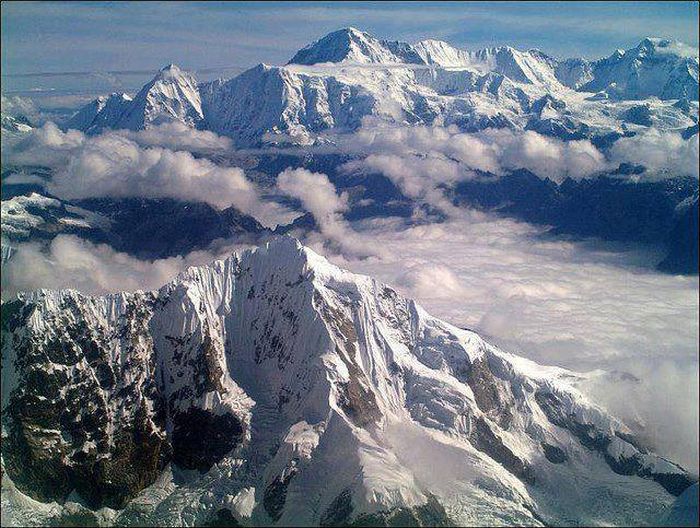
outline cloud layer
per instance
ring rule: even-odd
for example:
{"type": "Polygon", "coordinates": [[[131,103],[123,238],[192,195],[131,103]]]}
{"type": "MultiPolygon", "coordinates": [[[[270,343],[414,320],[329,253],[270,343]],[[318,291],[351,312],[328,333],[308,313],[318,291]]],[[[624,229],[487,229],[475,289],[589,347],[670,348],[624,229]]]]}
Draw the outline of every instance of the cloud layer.
{"type": "Polygon", "coordinates": [[[268,225],[289,220],[289,211],[275,203],[263,200],[256,185],[246,178],[243,170],[237,167],[223,167],[185,150],[170,150],[174,148],[210,152],[230,147],[230,141],[210,132],[196,131],[178,124],[169,124],[139,132],[121,131],[107,132],[93,138],[75,130],[63,132],[51,122],[31,133],[7,154],[9,162],[25,165],[39,165],[53,168],[53,174],[46,189],[56,196],[66,200],[102,197],[174,198],[179,200],[204,202],[222,209],[232,206],[244,213],[252,215],[268,225]]]}
{"type": "Polygon", "coordinates": [[[312,214],[323,239],[313,238],[317,243],[330,242],[347,254],[358,256],[365,256],[378,251],[373,244],[359,243],[356,234],[341,214],[348,210],[348,199],[346,193],[339,194],[327,175],[320,173],[314,173],[302,168],[293,169],[288,168],[277,176],[277,188],[283,193],[299,200],[305,210],[312,214]]]}
{"type": "Polygon", "coordinates": [[[72,288],[90,294],[101,294],[114,292],[157,289],[189,266],[207,264],[213,260],[228,255],[233,251],[249,246],[241,245],[225,245],[205,251],[196,251],[186,255],[151,261],[141,260],[119,252],[104,244],[94,244],[72,235],[57,235],[47,248],[38,243],[23,243],[18,245],[10,260],[3,264],[2,285],[3,297],[9,297],[20,291],[29,291],[41,288],[59,289],[72,288]]]}
{"type": "Polygon", "coordinates": [[[454,126],[393,126],[367,118],[363,127],[353,134],[333,136],[332,141],[343,151],[358,157],[342,166],[347,173],[379,173],[390,179],[407,197],[427,203],[450,215],[456,213],[444,190],[462,181],[477,178],[500,176],[518,169],[525,169],[540,177],[560,182],[567,178],[576,179],[591,178],[614,172],[622,164],[643,165],[646,169],[643,178],[655,179],[688,175],[698,178],[698,134],[685,141],[679,133],[649,129],[632,137],[619,139],[606,155],[587,140],[564,141],[531,131],[516,131],[508,129],[489,129],[474,133],[462,133],[454,126]]]}

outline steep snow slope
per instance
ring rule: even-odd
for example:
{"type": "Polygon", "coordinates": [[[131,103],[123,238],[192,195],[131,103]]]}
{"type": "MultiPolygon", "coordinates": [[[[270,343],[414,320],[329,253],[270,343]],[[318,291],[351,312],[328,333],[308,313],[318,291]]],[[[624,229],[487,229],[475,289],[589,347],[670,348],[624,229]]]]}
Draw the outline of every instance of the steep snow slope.
{"type": "Polygon", "coordinates": [[[106,128],[139,130],[170,121],[179,121],[193,127],[197,126],[203,118],[199,89],[195,78],[171,63],[159,71],[154,78],[145,85],[133,99],[126,94],[113,94],[108,97],[100,97],[84,106],[66,123],[66,127],[97,134],[106,128]]]}
{"type": "Polygon", "coordinates": [[[195,525],[213,521],[259,525],[380,523],[456,524],[638,524],[649,519],[695,481],[679,467],[644,450],[624,425],[575,390],[580,376],[558,368],[544,367],[501,351],[474,334],[431,317],[420,306],[370,278],[342,271],[291,238],[279,238],[260,248],[188,271],[158,291],[86,297],[74,291],[38,291],[2,306],[3,516],[9,523],[88,522],[195,525]]]}
{"type": "Polygon", "coordinates": [[[463,68],[473,70],[482,74],[490,73],[498,73],[514,81],[530,84],[536,84],[553,88],[559,88],[559,83],[554,73],[556,61],[537,50],[531,50],[522,52],[508,46],[487,48],[474,51],[469,51],[457,49],[442,41],[428,39],[417,43],[413,47],[426,64],[434,65],[444,68],[463,68]]]}
{"type": "Polygon", "coordinates": [[[132,98],[126,94],[122,93],[119,94],[115,93],[108,96],[102,96],[93,101],[85,106],[79,111],[67,122],[65,127],[94,133],[99,132],[107,128],[116,128],[122,116],[132,102],[132,98]]]}

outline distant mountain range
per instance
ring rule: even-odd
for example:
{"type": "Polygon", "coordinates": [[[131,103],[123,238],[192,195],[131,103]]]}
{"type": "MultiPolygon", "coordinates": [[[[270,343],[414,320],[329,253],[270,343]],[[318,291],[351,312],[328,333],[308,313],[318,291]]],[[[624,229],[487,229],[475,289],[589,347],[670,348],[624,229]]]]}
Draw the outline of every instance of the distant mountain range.
{"type": "Polygon", "coordinates": [[[697,125],[698,75],[697,51],[676,41],[646,38],[635,48],[615,51],[611,56],[593,62],[582,59],[557,60],[538,50],[519,51],[510,47],[496,47],[473,51],[460,50],[443,41],[427,40],[414,44],[381,40],[351,27],[328,34],[300,51],[284,66],[258,65],[233,78],[198,84],[193,77],[171,64],[163,69],[132,98],[122,93],[99,98],[80,110],[65,126],[93,133],[108,128],[143,129],[171,119],[229,136],[240,146],[284,142],[305,144],[317,141],[317,134],[330,129],[353,130],[368,116],[377,116],[400,123],[455,124],[465,131],[494,127],[528,129],[568,139],[601,136],[654,123],[660,128],[683,129],[697,125]],[[642,124],[637,116],[640,112],[646,114],[642,124]]]}
{"type": "MultiPolygon", "coordinates": [[[[285,66],[258,65],[230,79],[203,83],[171,64],[162,69],[136,95],[118,94],[100,97],[80,109],[64,126],[95,134],[110,129],[144,130],[172,120],[233,138],[235,147],[300,146],[337,140],[336,134],[355,131],[370,117],[395,123],[453,125],[466,132],[497,128],[530,130],[566,141],[587,138],[604,153],[618,141],[649,130],[675,131],[688,141],[698,134],[698,51],[675,41],[647,37],[636,47],[596,61],[551,58],[539,50],[520,51],[507,46],[467,51],[437,40],[426,40],[413,44],[381,40],[351,27],[330,33],[296,53],[285,66]]],[[[667,174],[667,183],[643,182],[625,186],[643,167],[629,164],[593,182],[568,180],[557,184],[522,170],[503,177],[461,182],[450,194],[456,203],[499,211],[531,222],[553,225],[558,233],[665,245],[668,253],[659,268],[672,273],[698,273],[697,207],[686,207],[697,193],[697,178],[684,174],[667,174]]],[[[59,233],[77,233],[141,257],[156,258],[202,248],[218,237],[256,237],[263,232],[255,220],[231,209],[222,212],[200,203],[195,208],[171,200],[105,200],[62,204],[112,218],[109,228],[81,226],[54,216],[53,206],[33,209],[32,236],[14,233],[12,225],[24,222],[23,215],[3,216],[4,246],[37,236],[49,239],[59,233]],[[131,221],[147,219],[148,226],[166,237],[151,249],[131,221]]],[[[354,198],[346,215],[349,220],[384,215],[410,216],[413,205],[392,182],[378,173],[362,178],[337,173],[338,166],[349,159],[347,155],[314,155],[300,148],[284,154],[262,150],[243,159],[248,175],[263,187],[274,186],[276,175],[289,166],[305,166],[328,175],[339,190],[349,190],[354,198]]],[[[2,115],[3,138],[14,140],[32,130],[33,124],[23,116],[2,115]]],[[[3,199],[34,192],[47,196],[40,178],[34,184],[3,184],[3,199]]],[[[16,169],[6,165],[3,180],[16,169]]],[[[313,228],[306,218],[294,224],[313,228]]],[[[19,207],[3,203],[4,210],[19,207]]],[[[282,233],[295,226],[281,226],[282,233]]]]}

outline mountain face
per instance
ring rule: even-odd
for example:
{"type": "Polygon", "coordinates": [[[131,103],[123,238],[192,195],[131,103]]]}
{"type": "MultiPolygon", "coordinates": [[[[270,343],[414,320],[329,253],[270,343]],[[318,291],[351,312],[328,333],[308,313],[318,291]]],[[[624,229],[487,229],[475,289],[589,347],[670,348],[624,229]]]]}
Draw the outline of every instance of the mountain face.
{"type": "Polygon", "coordinates": [[[172,64],[161,69],[153,79],[143,87],[133,99],[125,94],[113,94],[108,97],[100,97],[79,110],[66,124],[67,128],[73,128],[92,133],[97,133],[107,128],[118,129],[140,130],[171,121],[177,121],[196,128],[203,118],[200,93],[194,77],[172,64]]]}
{"type": "Polygon", "coordinates": [[[579,86],[581,91],[606,91],[611,97],[627,99],[642,99],[654,96],[663,99],[698,99],[698,58],[696,49],[694,57],[690,55],[691,49],[677,42],[658,38],[646,38],[635,48],[625,51],[618,50],[607,58],[591,63],[590,70],[593,78],[579,86]]]}
{"type": "Polygon", "coordinates": [[[80,111],[67,126],[93,132],[108,128],[144,128],[159,122],[174,119],[233,138],[239,146],[286,142],[305,144],[319,140],[317,135],[329,129],[355,130],[366,116],[375,116],[398,123],[453,124],[468,132],[491,127],[526,128],[566,139],[604,136],[636,123],[626,121],[627,101],[652,97],[660,98],[648,104],[656,127],[665,128],[691,127],[697,123],[697,103],[685,110],[670,102],[677,99],[698,101],[698,59],[689,48],[677,42],[647,38],[636,48],[594,62],[581,59],[557,60],[537,50],[519,51],[507,46],[471,51],[457,49],[442,41],[426,40],[413,44],[381,40],[351,27],[335,31],[297,52],[285,66],[259,65],[234,78],[197,85],[193,78],[171,65],[159,73],[130,103],[123,95],[113,96],[113,112],[102,111],[107,101],[97,100],[80,111]],[[552,96],[564,103],[558,112],[543,117],[532,111],[532,105],[544,96],[552,96]],[[590,93],[584,98],[578,92],[590,93]]]}
{"type": "Polygon", "coordinates": [[[308,525],[589,524],[639,524],[657,514],[696,480],[678,466],[647,451],[623,424],[586,399],[575,387],[581,376],[562,369],[542,366],[499,350],[476,335],[431,317],[420,306],[374,280],[341,270],[286,236],[254,250],[186,272],[158,291],[87,297],[74,291],[37,291],[2,305],[3,517],[12,522],[37,524],[97,522],[125,525],[178,524],[308,525]]]}

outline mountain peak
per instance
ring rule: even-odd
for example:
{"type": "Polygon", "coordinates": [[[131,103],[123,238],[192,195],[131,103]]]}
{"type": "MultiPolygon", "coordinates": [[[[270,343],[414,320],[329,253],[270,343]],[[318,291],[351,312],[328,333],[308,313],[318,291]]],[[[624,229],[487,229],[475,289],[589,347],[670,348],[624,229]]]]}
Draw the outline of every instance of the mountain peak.
{"type": "Polygon", "coordinates": [[[380,40],[367,33],[352,27],[347,27],[332,32],[297,52],[289,62],[291,64],[310,65],[324,63],[355,63],[368,64],[373,63],[388,64],[408,62],[420,62],[419,58],[409,45],[405,43],[380,40]]]}
{"type": "Polygon", "coordinates": [[[635,49],[637,53],[645,53],[665,55],[671,55],[683,58],[698,58],[698,48],[694,47],[673,39],[658,37],[645,37],[638,45],[635,49]]]}
{"type": "Polygon", "coordinates": [[[3,364],[3,409],[9,409],[6,420],[13,433],[3,444],[3,459],[50,462],[53,471],[41,479],[26,477],[26,464],[6,464],[7,475],[23,494],[64,503],[74,490],[93,508],[122,509],[118,524],[144,525],[143,497],[152,498],[164,524],[178,523],[167,506],[187,492],[200,519],[209,514],[207,497],[239,493],[244,485],[264,490],[262,500],[251,500],[246,519],[271,519],[278,525],[325,525],[330,518],[343,526],[394,507],[409,511],[433,499],[437,525],[463,525],[474,517],[458,513],[477,496],[481,511],[497,511],[530,526],[544,517],[552,524],[601,520],[599,508],[578,508],[562,516],[554,507],[562,497],[558,490],[581,486],[576,500],[586,505],[604,493],[617,493],[601,522],[608,524],[641,524],[645,502],[658,509],[698,480],[680,467],[638,447],[639,441],[624,424],[593,403],[575,388],[576,373],[539,365],[500,350],[473,333],[432,317],[413,301],[373,279],[342,270],[290,237],[277,237],[262,246],[187,272],[157,291],[115,294],[89,298],[70,290],[31,293],[15,299],[3,329],[3,342],[18,352],[3,364]],[[423,484],[433,478],[432,457],[428,465],[415,457],[416,447],[457,468],[448,486],[465,491],[466,503],[445,486],[431,499],[425,496],[423,484]],[[188,481],[186,489],[176,482],[139,497],[145,488],[166,478],[167,464],[207,474],[205,479],[188,481]],[[91,470],[104,459],[114,461],[109,473],[91,470]],[[54,382],[55,371],[71,370],[69,381],[54,382]],[[71,423],[71,434],[61,434],[63,423],[71,423]],[[319,503],[308,504],[307,496],[319,497],[319,503]],[[87,420],[88,413],[99,414],[100,420],[87,420]],[[115,473],[123,479],[112,485],[115,473]]]}
{"type": "Polygon", "coordinates": [[[159,71],[153,80],[167,80],[180,78],[188,75],[176,65],[172,63],[170,63],[159,70],[159,71]]]}

